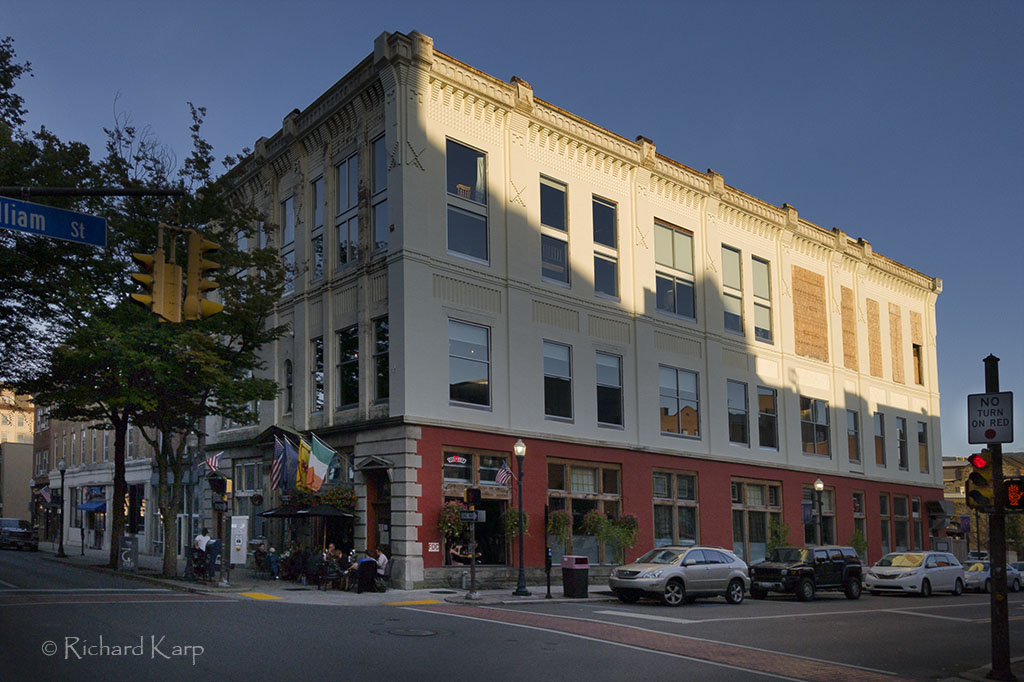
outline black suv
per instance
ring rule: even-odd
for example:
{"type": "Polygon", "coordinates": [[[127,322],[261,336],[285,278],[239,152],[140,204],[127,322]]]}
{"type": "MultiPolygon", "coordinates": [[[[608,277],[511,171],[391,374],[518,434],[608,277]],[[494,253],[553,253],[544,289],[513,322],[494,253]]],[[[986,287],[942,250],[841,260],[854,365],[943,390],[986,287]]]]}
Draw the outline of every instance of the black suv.
{"type": "Polygon", "coordinates": [[[31,526],[27,521],[13,518],[0,518],[0,546],[12,546],[18,549],[24,548],[34,551],[38,550],[38,540],[31,526]]]}
{"type": "Polygon", "coordinates": [[[853,547],[835,546],[818,547],[781,547],[774,549],[767,559],[750,567],[749,572],[751,581],[750,594],[754,599],[763,599],[771,592],[795,593],[802,602],[812,600],[816,591],[821,590],[843,591],[848,599],[858,599],[861,594],[862,562],[853,547]]]}

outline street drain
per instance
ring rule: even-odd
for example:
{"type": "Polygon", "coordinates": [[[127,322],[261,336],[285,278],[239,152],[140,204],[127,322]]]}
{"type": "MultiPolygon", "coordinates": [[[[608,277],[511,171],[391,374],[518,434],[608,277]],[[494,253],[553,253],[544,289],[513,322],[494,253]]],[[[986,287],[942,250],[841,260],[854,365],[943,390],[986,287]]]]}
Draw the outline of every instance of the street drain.
{"type": "Polygon", "coordinates": [[[400,628],[398,629],[391,629],[384,631],[384,633],[397,636],[410,637],[426,637],[438,635],[438,632],[430,630],[410,628],[400,628]]]}

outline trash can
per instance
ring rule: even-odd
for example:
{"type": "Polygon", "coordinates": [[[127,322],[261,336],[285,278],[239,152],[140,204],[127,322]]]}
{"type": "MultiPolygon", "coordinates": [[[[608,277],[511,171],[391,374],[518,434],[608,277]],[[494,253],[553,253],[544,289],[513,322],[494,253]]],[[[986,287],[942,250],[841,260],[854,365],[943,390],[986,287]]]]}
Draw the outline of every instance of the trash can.
{"type": "Polygon", "coordinates": [[[565,598],[588,598],[589,565],[589,560],[586,556],[570,555],[564,555],[561,561],[563,592],[565,598]]]}

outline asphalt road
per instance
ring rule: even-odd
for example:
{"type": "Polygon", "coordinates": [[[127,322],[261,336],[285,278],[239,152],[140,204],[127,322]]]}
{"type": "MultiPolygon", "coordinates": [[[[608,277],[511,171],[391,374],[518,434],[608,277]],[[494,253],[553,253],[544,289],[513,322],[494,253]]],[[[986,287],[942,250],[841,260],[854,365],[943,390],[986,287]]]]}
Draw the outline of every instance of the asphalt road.
{"type": "MultiPolygon", "coordinates": [[[[527,680],[607,681],[820,679],[824,680],[941,679],[989,662],[988,595],[936,596],[929,599],[866,596],[857,602],[826,594],[810,604],[775,598],[729,605],[718,599],[672,608],[653,603],[581,602],[488,606],[439,603],[327,606],[185,592],[58,563],[47,553],[0,552],[0,680],[177,680],[187,678],[247,681],[304,679],[527,680]]],[[[1024,655],[1024,593],[1010,595],[1012,656],[1024,655]]]]}

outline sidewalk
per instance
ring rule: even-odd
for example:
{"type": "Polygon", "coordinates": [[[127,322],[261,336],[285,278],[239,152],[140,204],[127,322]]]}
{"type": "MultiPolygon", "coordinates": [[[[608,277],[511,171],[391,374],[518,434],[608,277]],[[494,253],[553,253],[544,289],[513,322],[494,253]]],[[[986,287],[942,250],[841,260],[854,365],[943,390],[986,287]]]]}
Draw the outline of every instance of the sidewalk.
{"type": "MultiPolygon", "coordinates": [[[[409,590],[390,589],[384,593],[360,593],[335,590],[318,590],[315,585],[302,585],[296,582],[255,577],[249,568],[236,568],[230,572],[228,587],[221,587],[219,574],[211,582],[197,582],[159,577],[162,567],[162,558],[140,554],[138,558],[139,568],[136,572],[113,571],[106,566],[109,557],[108,552],[86,548],[83,555],[80,545],[64,543],[66,558],[56,559],[56,543],[40,543],[40,551],[46,559],[123,578],[143,581],[157,586],[203,594],[237,595],[255,599],[294,604],[347,606],[396,605],[436,602],[462,603],[476,605],[504,605],[543,602],[604,602],[617,600],[605,585],[590,585],[588,599],[565,598],[561,584],[551,586],[552,599],[546,599],[546,585],[529,585],[530,596],[513,596],[515,585],[510,584],[506,589],[479,590],[474,600],[466,600],[467,591],[442,587],[424,588],[409,590]]],[[[178,573],[184,573],[184,562],[179,562],[178,573]]]]}

